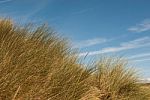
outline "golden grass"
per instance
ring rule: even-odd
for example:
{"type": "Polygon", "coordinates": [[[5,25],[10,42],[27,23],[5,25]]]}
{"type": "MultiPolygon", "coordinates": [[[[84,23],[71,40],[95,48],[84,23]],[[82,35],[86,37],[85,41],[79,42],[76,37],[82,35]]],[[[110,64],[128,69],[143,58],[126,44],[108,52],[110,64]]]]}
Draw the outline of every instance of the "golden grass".
{"type": "Polygon", "coordinates": [[[126,61],[120,58],[109,58],[105,57],[107,58],[103,58],[95,64],[97,71],[95,73],[95,82],[94,86],[98,88],[101,92],[101,95],[103,96],[99,97],[103,100],[147,100],[147,96],[146,92],[144,92],[140,85],[137,83],[139,83],[138,78],[135,71],[133,69],[129,68],[127,70],[127,65],[126,61]]]}
{"type": "Polygon", "coordinates": [[[131,100],[148,100],[147,98],[148,96],[143,91],[138,83],[138,79],[133,71],[125,68],[124,61],[108,59],[103,59],[92,65],[96,69],[85,68],[83,64],[80,64],[80,59],[77,57],[78,53],[70,47],[67,41],[63,38],[55,34],[56,33],[45,25],[40,26],[35,28],[31,26],[22,27],[14,25],[12,20],[2,19],[0,22],[0,99],[3,100],[93,100],[131,100]]]}
{"type": "Polygon", "coordinates": [[[69,50],[64,40],[60,38],[55,36],[51,30],[48,30],[46,26],[41,26],[36,29],[32,30],[32,31],[27,29],[14,26],[10,20],[2,20],[0,23],[0,30],[1,34],[0,39],[0,74],[0,98],[3,99],[10,99],[8,100],[15,99],[38,99],[47,100],[45,99],[54,100],[67,100],[71,98],[72,100],[76,100],[80,98],[84,92],[88,90],[88,85],[84,84],[86,79],[90,76],[90,70],[81,68],[79,64],[77,64],[77,57],[75,57],[74,53],[69,50]]]}

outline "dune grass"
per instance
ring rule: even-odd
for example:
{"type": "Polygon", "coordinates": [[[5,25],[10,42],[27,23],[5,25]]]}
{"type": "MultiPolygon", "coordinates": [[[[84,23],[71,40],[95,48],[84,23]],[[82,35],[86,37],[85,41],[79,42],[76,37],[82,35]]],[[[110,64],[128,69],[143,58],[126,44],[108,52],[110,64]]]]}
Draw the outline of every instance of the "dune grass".
{"type": "Polygon", "coordinates": [[[115,57],[117,58],[110,57],[112,58],[105,57],[103,58],[95,64],[97,70],[95,73],[95,84],[94,86],[98,88],[100,90],[101,94],[100,98],[103,100],[148,100],[148,95],[141,87],[138,83],[139,83],[138,75],[136,75],[136,71],[134,69],[130,68],[128,68],[128,64],[127,63],[124,59],[115,57]]]}
{"type": "Polygon", "coordinates": [[[1,19],[0,22],[0,99],[5,100],[92,100],[90,96],[92,94],[94,95],[93,100],[148,100],[148,96],[138,83],[137,77],[134,71],[125,68],[126,66],[123,60],[113,60],[109,58],[100,60],[94,64],[90,64],[94,68],[85,68],[85,65],[79,63],[78,52],[72,49],[67,40],[59,36],[52,30],[45,25],[34,27],[29,25],[25,27],[14,25],[13,21],[8,19],[1,19]]]}

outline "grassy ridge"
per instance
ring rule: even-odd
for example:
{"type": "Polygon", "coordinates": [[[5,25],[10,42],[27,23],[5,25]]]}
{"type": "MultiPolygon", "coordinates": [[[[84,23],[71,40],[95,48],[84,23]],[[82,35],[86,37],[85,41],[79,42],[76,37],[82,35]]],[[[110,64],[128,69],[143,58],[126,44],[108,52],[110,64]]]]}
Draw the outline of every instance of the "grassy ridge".
{"type": "Polygon", "coordinates": [[[69,46],[67,41],[63,38],[56,35],[55,32],[48,28],[47,26],[43,25],[35,28],[31,26],[22,27],[14,25],[11,20],[2,19],[0,22],[0,84],[0,99],[5,100],[24,100],[29,99],[33,100],[37,99],[44,100],[92,100],[96,100],[96,98],[99,100],[144,100],[148,100],[148,96],[138,84],[138,80],[134,72],[129,70],[125,69],[124,61],[118,60],[113,60],[109,58],[103,59],[92,65],[93,69],[86,68],[81,64],[76,52],[69,46]]]}

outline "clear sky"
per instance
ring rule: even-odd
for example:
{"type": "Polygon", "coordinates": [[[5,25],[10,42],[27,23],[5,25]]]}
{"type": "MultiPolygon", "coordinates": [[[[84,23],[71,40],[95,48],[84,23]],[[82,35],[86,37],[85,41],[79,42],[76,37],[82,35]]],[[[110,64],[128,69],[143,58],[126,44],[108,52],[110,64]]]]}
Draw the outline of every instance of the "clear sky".
{"type": "Polygon", "coordinates": [[[144,77],[150,79],[150,20],[150,0],[0,0],[0,17],[9,17],[13,18],[16,22],[23,23],[31,22],[40,24],[38,23],[46,22],[52,27],[59,33],[65,36],[70,38],[75,48],[79,48],[81,53],[80,54],[81,57],[87,54],[91,58],[101,54],[115,54],[120,55],[126,57],[132,61],[131,63],[136,66],[136,68],[140,69],[144,77]]]}

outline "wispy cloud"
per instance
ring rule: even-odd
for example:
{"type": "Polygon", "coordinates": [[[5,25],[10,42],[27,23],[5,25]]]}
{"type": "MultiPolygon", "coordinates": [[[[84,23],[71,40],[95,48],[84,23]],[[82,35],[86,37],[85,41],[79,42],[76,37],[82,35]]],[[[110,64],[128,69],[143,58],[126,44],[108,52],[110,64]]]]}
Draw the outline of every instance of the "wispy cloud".
{"type": "Polygon", "coordinates": [[[150,58],[143,58],[145,59],[140,59],[132,60],[132,62],[139,62],[146,61],[150,61],[150,58]]]}
{"type": "Polygon", "coordinates": [[[128,31],[139,33],[141,32],[148,31],[150,30],[150,19],[147,19],[138,24],[129,28],[128,27],[128,31]]]}
{"type": "Polygon", "coordinates": [[[103,49],[98,51],[94,51],[88,52],[80,53],[80,56],[84,56],[88,54],[88,56],[96,55],[106,53],[119,52],[120,51],[132,49],[141,47],[150,45],[150,37],[141,37],[143,38],[139,38],[128,42],[121,43],[120,46],[116,47],[109,47],[103,48],[103,49]]]}
{"type": "Polygon", "coordinates": [[[145,78],[143,79],[139,80],[144,83],[150,83],[150,78],[145,78]]]}
{"type": "Polygon", "coordinates": [[[77,48],[83,48],[95,45],[99,44],[104,43],[109,40],[106,39],[104,38],[95,38],[91,39],[82,41],[80,41],[77,43],[75,43],[74,47],[77,48]]]}
{"type": "Polygon", "coordinates": [[[92,10],[94,8],[85,8],[87,9],[82,9],[78,11],[73,12],[72,15],[76,15],[85,13],[92,10]]]}
{"type": "Polygon", "coordinates": [[[150,56],[150,53],[141,53],[143,54],[139,54],[128,57],[128,59],[134,59],[143,57],[147,57],[150,56]]]}
{"type": "Polygon", "coordinates": [[[128,60],[129,58],[132,62],[136,62],[149,61],[150,59],[150,53],[141,53],[143,54],[139,54],[128,57],[128,60]]]}
{"type": "MultiPolygon", "coordinates": [[[[47,6],[48,2],[48,0],[45,0],[45,2],[41,1],[39,2],[35,2],[35,5],[31,6],[33,7],[29,6],[29,7],[33,9],[27,10],[23,13],[18,10],[19,11],[15,11],[5,12],[3,10],[0,12],[4,12],[0,14],[4,17],[10,17],[17,22],[24,24],[27,23],[31,22],[34,23],[42,22],[43,21],[42,17],[38,17],[36,16],[38,13],[39,12],[47,6]]],[[[13,0],[3,0],[1,1],[0,2],[0,3],[3,2],[15,1],[13,0]]],[[[30,3],[28,4],[32,3],[29,1],[25,1],[29,3],[25,4],[28,6],[27,4],[30,3]]],[[[22,3],[21,2],[17,2],[20,3],[22,6],[22,3]]]]}
{"type": "Polygon", "coordinates": [[[3,3],[9,2],[14,0],[0,0],[0,4],[3,3]]]}
{"type": "Polygon", "coordinates": [[[72,47],[77,48],[84,48],[96,45],[108,42],[113,41],[119,39],[127,37],[125,36],[127,35],[122,35],[120,36],[116,36],[118,37],[108,39],[104,38],[96,38],[85,40],[80,41],[76,42],[72,45],[75,45],[72,47]]]}
{"type": "Polygon", "coordinates": [[[43,1],[45,2],[42,1],[38,2],[33,10],[31,10],[28,14],[28,16],[32,16],[39,12],[43,9],[48,5],[48,0],[43,1]]]}

